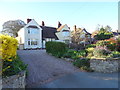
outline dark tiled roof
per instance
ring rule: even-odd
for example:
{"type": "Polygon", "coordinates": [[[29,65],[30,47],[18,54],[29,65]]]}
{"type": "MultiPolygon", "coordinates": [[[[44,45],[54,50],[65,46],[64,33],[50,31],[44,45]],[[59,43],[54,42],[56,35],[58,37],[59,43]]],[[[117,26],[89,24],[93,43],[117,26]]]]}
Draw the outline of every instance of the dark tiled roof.
{"type": "Polygon", "coordinates": [[[42,29],[42,36],[43,40],[45,38],[56,38],[54,39],[58,40],[58,38],[55,33],[57,32],[57,29],[53,27],[44,26],[40,26],[42,29]]]}
{"type": "Polygon", "coordinates": [[[36,26],[28,26],[28,28],[39,28],[36,26]]]}
{"type": "Polygon", "coordinates": [[[114,34],[112,35],[118,36],[116,35],[120,35],[120,33],[115,32],[111,32],[114,34]]]}

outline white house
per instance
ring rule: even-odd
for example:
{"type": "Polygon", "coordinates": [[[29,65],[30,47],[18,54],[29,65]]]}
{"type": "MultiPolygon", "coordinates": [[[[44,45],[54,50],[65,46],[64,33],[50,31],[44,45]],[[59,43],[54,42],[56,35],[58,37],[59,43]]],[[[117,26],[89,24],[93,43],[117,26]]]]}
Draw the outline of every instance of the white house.
{"type": "Polygon", "coordinates": [[[18,37],[16,37],[20,40],[19,41],[20,47],[22,44],[24,49],[37,48],[42,48],[42,29],[37,22],[33,19],[28,19],[27,21],[27,25],[23,27],[23,28],[19,30],[18,35],[18,37]]]}
{"type": "Polygon", "coordinates": [[[25,26],[21,29],[19,30],[17,40],[18,38],[19,44],[19,48],[24,49],[30,49],[41,48],[45,48],[45,43],[48,41],[56,41],[69,43],[70,41],[70,30],[68,26],[66,24],[62,26],[62,24],[61,26],[59,22],[58,24],[58,28],[45,26],[44,22],[42,20],[42,25],[40,25],[33,19],[27,19],[27,23],[26,26],[25,26]]]}

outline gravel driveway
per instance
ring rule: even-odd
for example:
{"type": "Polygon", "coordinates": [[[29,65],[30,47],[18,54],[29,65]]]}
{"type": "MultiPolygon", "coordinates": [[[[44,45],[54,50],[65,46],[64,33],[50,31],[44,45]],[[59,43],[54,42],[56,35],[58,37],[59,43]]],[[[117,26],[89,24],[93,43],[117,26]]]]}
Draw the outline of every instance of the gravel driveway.
{"type": "Polygon", "coordinates": [[[68,62],[61,59],[57,58],[53,56],[48,55],[45,50],[18,50],[18,54],[25,63],[28,64],[28,69],[29,73],[27,79],[27,87],[32,87],[42,84],[49,82],[58,78],[67,74],[73,73],[76,72],[80,72],[80,70],[72,65],[72,64],[68,62]]]}

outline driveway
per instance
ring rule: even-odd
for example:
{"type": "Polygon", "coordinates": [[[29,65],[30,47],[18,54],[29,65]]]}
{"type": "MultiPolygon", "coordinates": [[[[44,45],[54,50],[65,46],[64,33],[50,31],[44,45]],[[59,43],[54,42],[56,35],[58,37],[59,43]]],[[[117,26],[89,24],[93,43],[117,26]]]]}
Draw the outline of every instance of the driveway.
{"type": "MultiPolygon", "coordinates": [[[[53,81],[47,84],[41,85],[36,88],[118,88],[119,84],[118,86],[119,82],[118,84],[118,75],[117,73],[109,74],[97,73],[93,72],[95,73],[85,72],[77,72],[72,74],[66,75],[64,76],[59,78],[59,79],[53,81]]],[[[109,90],[113,90],[115,89],[111,89],[109,90]]]]}
{"type": "Polygon", "coordinates": [[[78,72],[80,72],[80,70],[72,65],[72,64],[68,62],[61,59],[57,58],[53,56],[48,55],[45,50],[18,50],[18,54],[25,63],[28,64],[28,71],[29,71],[27,79],[27,87],[32,87],[46,83],[47,83],[58,78],[67,74],[78,72]]]}
{"type": "Polygon", "coordinates": [[[93,73],[88,72],[84,72],[75,67],[70,63],[61,59],[57,58],[56,58],[53,56],[48,55],[45,50],[19,50],[18,53],[22,60],[27,64],[28,64],[28,68],[29,72],[27,79],[27,87],[36,88],[118,88],[118,73],[107,74],[101,73],[97,73],[93,72],[93,73]]]}

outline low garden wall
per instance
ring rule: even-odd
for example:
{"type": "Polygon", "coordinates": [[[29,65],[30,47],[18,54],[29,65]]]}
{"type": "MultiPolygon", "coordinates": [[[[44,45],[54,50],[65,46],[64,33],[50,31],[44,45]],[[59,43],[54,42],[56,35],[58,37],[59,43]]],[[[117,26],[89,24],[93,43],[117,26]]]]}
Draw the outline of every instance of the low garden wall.
{"type": "Polygon", "coordinates": [[[25,88],[26,83],[25,80],[25,76],[26,76],[25,72],[22,72],[17,75],[15,75],[5,78],[2,79],[2,88],[25,88]]]}
{"type": "Polygon", "coordinates": [[[119,66],[120,62],[120,58],[110,58],[108,59],[91,59],[90,62],[90,68],[95,71],[97,72],[110,73],[114,72],[118,72],[120,68],[119,66]]]}

